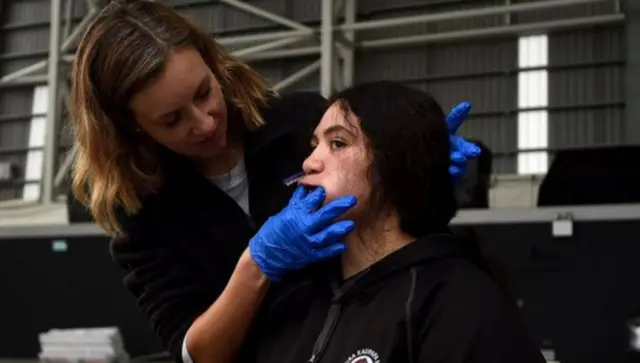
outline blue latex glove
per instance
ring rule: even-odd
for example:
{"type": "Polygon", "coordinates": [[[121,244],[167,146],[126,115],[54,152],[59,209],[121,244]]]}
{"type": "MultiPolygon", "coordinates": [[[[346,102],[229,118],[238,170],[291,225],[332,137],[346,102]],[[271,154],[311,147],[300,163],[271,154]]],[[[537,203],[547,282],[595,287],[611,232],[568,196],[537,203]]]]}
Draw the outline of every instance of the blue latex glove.
{"type": "Polygon", "coordinates": [[[467,168],[468,160],[476,158],[480,155],[481,149],[474,144],[467,141],[462,137],[455,135],[459,127],[467,117],[471,109],[471,103],[466,101],[457,105],[451,110],[446,119],[447,126],[450,134],[451,154],[450,152],[451,165],[449,169],[455,183],[459,182],[465,174],[467,168]]]}
{"type": "Polygon", "coordinates": [[[286,272],[299,269],[309,265],[341,254],[346,248],[343,240],[354,228],[354,222],[346,220],[334,222],[336,218],[342,215],[356,204],[356,198],[352,196],[346,196],[333,201],[320,208],[326,196],[323,188],[319,187],[309,193],[303,186],[298,186],[289,203],[282,211],[268,219],[259,231],[249,242],[249,249],[252,257],[262,271],[270,281],[279,281],[286,272]]]}

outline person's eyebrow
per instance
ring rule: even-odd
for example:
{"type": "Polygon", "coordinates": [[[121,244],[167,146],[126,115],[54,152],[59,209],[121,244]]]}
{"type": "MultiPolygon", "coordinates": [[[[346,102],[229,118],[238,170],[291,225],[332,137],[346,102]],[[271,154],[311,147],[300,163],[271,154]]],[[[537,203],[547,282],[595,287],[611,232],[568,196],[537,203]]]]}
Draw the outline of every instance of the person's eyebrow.
{"type": "Polygon", "coordinates": [[[324,130],[323,134],[326,135],[337,133],[342,131],[346,132],[351,135],[351,136],[356,137],[357,135],[347,128],[342,125],[333,125],[324,130]]]}
{"type": "MultiPolygon", "coordinates": [[[[340,125],[336,124],[329,127],[322,132],[322,134],[326,137],[332,134],[338,133],[342,131],[343,131],[355,138],[358,136],[355,134],[350,130],[342,125],[340,125]]],[[[316,133],[314,133],[311,138],[311,142],[313,143],[317,143],[318,141],[318,137],[316,133]]]]}

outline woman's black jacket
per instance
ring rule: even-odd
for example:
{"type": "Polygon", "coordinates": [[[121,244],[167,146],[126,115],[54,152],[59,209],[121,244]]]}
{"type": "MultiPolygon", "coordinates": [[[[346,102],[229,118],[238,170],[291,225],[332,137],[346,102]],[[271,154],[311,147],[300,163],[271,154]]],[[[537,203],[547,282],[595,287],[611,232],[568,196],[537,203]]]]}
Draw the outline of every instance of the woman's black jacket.
{"type": "Polygon", "coordinates": [[[111,253],[114,259],[126,272],[124,284],[137,300],[137,304],[166,349],[178,360],[185,333],[194,320],[214,302],[224,289],[241,254],[247,246],[250,239],[267,218],[279,212],[287,203],[295,186],[286,187],[282,180],[301,170],[302,162],[310,153],[310,138],[314,127],[320,120],[327,106],[326,98],[314,93],[295,93],[272,99],[262,113],[266,124],[256,131],[245,133],[245,164],[249,181],[251,218],[247,217],[238,204],[204,177],[187,167],[187,163],[180,163],[170,159],[165,160],[166,182],[158,193],[144,200],[142,210],[134,216],[123,218],[122,222],[126,237],[114,239],[111,243],[111,253]]]}

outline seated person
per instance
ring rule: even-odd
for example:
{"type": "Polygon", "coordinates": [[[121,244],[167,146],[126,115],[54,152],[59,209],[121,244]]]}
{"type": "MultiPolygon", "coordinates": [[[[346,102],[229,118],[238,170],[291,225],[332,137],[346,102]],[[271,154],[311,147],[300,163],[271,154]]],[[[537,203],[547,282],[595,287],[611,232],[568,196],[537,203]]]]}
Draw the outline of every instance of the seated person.
{"type": "Polygon", "coordinates": [[[291,275],[273,287],[243,352],[249,355],[243,361],[261,363],[344,363],[407,362],[424,363],[439,362],[544,363],[543,355],[519,323],[515,304],[504,295],[487,270],[476,248],[455,239],[446,227],[457,211],[454,190],[449,173],[449,142],[444,113],[439,105],[426,93],[391,82],[377,82],[353,87],[337,94],[315,130],[312,140],[314,151],[303,163],[304,177],[300,183],[309,188],[321,186],[326,190],[327,202],[343,195],[356,195],[358,203],[344,218],[354,220],[357,228],[346,238],[348,249],[340,258],[291,275]]]}

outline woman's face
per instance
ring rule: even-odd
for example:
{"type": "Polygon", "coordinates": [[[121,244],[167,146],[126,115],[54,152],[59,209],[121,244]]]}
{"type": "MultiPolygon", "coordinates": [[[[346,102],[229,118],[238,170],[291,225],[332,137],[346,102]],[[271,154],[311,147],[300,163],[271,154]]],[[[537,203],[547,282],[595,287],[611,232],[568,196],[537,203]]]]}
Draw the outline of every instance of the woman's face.
{"type": "Polygon", "coordinates": [[[342,109],[334,103],[326,112],[314,132],[312,139],[313,152],[303,163],[304,178],[301,180],[301,184],[309,186],[321,186],[325,189],[327,197],[325,204],[341,196],[350,195],[355,195],[359,203],[344,217],[353,218],[359,214],[363,207],[367,205],[371,189],[368,175],[371,162],[370,154],[367,147],[366,138],[359,125],[359,120],[351,113],[346,118],[342,109]]]}
{"type": "Polygon", "coordinates": [[[217,156],[227,145],[227,110],[220,85],[198,51],[192,48],[173,49],[168,59],[164,70],[160,77],[134,96],[129,104],[139,126],[147,135],[162,145],[179,154],[199,158],[209,158],[217,156]]]}

